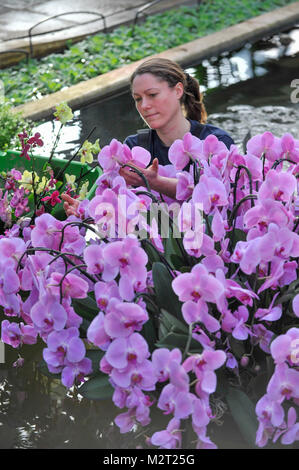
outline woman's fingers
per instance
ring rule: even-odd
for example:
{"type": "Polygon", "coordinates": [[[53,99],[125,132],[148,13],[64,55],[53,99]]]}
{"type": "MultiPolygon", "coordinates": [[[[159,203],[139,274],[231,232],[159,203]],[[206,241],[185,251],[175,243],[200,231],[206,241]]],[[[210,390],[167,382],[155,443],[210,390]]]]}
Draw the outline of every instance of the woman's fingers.
{"type": "Polygon", "coordinates": [[[159,165],[159,163],[158,158],[155,158],[152,163],[151,168],[152,166],[152,170],[153,170],[157,173],[158,173],[159,165]]]}
{"type": "Polygon", "coordinates": [[[77,200],[73,198],[72,197],[65,193],[62,193],[61,196],[62,199],[66,202],[71,204],[77,200]]]}
{"type": "Polygon", "coordinates": [[[66,201],[64,204],[64,209],[66,213],[67,216],[74,215],[74,211],[72,207],[70,206],[69,205],[66,201]]]}
{"type": "Polygon", "coordinates": [[[138,175],[133,171],[131,171],[126,168],[121,168],[119,171],[120,176],[122,176],[125,180],[128,185],[134,185],[132,186],[140,185],[142,182],[142,180],[140,176],[138,175]]]}
{"type": "Polygon", "coordinates": [[[64,200],[64,204],[63,206],[67,216],[74,215],[78,215],[77,210],[79,205],[79,201],[78,200],[73,198],[67,194],[66,193],[62,193],[64,194],[61,194],[61,198],[64,200]]]}

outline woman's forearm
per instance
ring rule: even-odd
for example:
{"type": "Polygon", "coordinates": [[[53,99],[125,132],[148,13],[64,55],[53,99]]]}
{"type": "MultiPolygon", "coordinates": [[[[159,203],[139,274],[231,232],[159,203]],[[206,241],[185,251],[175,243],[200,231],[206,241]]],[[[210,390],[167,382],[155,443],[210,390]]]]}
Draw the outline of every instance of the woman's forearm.
{"type": "Polygon", "coordinates": [[[163,194],[174,199],[176,199],[176,189],[178,180],[176,178],[172,178],[161,176],[159,176],[156,180],[155,182],[150,182],[151,189],[163,194]]]}
{"type": "MultiPolygon", "coordinates": [[[[158,174],[158,161],[159,160],[155,159],[152,165],[146,169],[138,168],[138,170],[142,172],[147,180],[150,188],[156,191],[174,199],[176,198],[177,179],[168,177],[162,176],[158,174]]],[[[144,185],[144,182],[140,176],[133,171],[129,170],[126,168],[120,168],[119,173],[125,180],[127,185],[135,187],[142,186],[144,185]]]]}

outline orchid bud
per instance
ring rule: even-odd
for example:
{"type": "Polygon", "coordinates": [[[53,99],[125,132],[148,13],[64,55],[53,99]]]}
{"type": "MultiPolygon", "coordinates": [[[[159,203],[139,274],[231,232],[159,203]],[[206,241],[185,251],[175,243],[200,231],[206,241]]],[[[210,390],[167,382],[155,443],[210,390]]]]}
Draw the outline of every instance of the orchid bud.
{"type": "Polygon", "coordinates": [[[249,363],[249,357],[245,355],[243,356],[242,357],[240,363],[242,367],[247,367],[249,363]]]}

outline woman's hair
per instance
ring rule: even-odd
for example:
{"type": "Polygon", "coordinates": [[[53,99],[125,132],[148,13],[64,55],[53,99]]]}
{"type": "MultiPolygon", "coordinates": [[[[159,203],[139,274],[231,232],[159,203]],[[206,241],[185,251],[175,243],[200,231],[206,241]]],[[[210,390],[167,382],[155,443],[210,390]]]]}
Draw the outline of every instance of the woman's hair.
{"type": "Polygon", "coordinates": [[[203,103],[198,81],[183,70],[180,65],[173,61],[163,58],[153,58],[147,60],[137,67],[131,77],[131,86],[136,76],[149,73],[168,83],[169,87],[174,87],[179,82],[183,83],[184,91],[181,101],[184,107],[185,113],[187,118],[198,121],[201,123],[205,123],[207,119],[207,113],[203,103]]]}

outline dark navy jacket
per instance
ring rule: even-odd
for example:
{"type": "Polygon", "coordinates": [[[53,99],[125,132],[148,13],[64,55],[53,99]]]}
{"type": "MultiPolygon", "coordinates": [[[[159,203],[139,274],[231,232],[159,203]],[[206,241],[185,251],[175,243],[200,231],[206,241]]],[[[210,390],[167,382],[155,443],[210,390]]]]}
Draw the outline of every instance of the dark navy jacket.
{"type": "MultiPolygon", "coordinates": [[[[234,142],[232,138],[223,130],[217,127],[210,124],[201,125],[196,121],[190,119],[191,125],[190,132],[194,135],[196,135],[199,139],[204,140],[208,136],[212,134],[225,144],[228,150],[234,142]]],[[[152,159],[157,157],[160,165],[166,165],[170,164],[168,157],[168,153],[169,147],[163,144],[163,143],[158,136],[155,130],[152,130],[148,149],[152,155],[152,159]]],[[[138,137],[138,134],[127,136],[124,142],[126,144],[131,148],[135,146],[140,145],[138,137]]]]}

